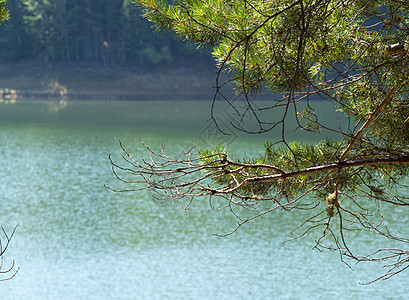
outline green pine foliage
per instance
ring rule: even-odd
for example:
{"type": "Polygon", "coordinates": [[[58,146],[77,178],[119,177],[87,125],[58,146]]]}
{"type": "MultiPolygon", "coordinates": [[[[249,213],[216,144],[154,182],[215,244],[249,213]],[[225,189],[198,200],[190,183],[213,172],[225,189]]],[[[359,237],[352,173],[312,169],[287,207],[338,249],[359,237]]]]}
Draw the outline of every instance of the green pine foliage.
{"type": "Polygon", "coordinates": [[[123,147],[125,167],[110,161],[116,176],[122,183],[131,184],[143,182],[153,193],[152,199],[160,201],[187,201],[188,208],[195,197],[207,196],[212,208],[227,209],[237,220],[237,226],[228,235],[234,233],[242,226],[273,212],[293,212],[292,217],[299,218],[300,222],[291,233],[295,239],[314,234],[315,249],[337,251],[342,259],[351,258],[357,261],[379,261],[388,269],[385,274],[372,281],[387,279],[409,268],[409,251],[396,246],[395,241],[405,247],[409,241],[407,237],[399,236],[399,228],[387,228],[396,220],[385,220],[383,211],[392,208],[399,215],[408,204],[409,144],[408,70],[409,56],[409,3],[402,0],[232,0],[228,1],[212,0],[132,0],[142,8],[145,17],[154,22],[157,31],[170,31],[200,48],[211,48],[218,68],[211,118],[220,129],[216,108],[219,99],[225,100],[240,117],[240,122],[231,122],[232,126],[248,133],[263,133],[277,129],[281,131],[281,138],[273,142],[267,141],[259,155],[254,157],[236,158],[229,151],[229,145],[199,150],[189,149],[182,158],[167,156],[164,145],[161,152],[154,152],[145,144],[151,159],[138,163],[123,147]],[[352,241],[360,231],[385,237],[394,244],[362,254],[355,253],[352,241]],[[333,126],[310,101],[313,97],[322,99],[316,105],[331,100],[334,108],[345,114],[346,119],[333,126]],[[291,142],[286,135],[291,121],[299,131],[320,133],[322,138],[317,144],[291,142]],[[224,91],[232,81],[236,84],[237,92],[247,105],[242,114],[240,104],[224,96],[224,91]],[[271,100],[261,108],[252,101],[253,94],[270,92],[271,100]],[[265,110],[274,110],[274,117],[263,115],[265,110]],[[222,71],[231,76],[231,80],[222,78],[222,71]],[[255,120],[258,130],[248,124],[255,120]]]}
{"type": "MultiPolygon", "coordinates": [[[[143,11],[146,18],[154,23],[157,31],[171,31],[180,38],[201,48],[211,48],[218,68],[215,93],[211,118],[219,125],[214,115],[217,100],[221,98],[235,108],[235,102],[223,96],[224,89],[234,82],[238,93],[246,100],[247,110],[256,121],[259,131],[244,127],[246,114],[242,114],[238,125],[232,121],[233,126],[247,133],[263,133],[277,128],[281,129],[281,137],[279,141],[265,143],[263,152],[256,157],[236,158],[229,153],[228,145],[200,150],[195,157],[189,150],[185,161],[150,151],[153,164],[131,165],[132,174],[140,175],[162,201],[186,199],[190,202],[196,196],[218,197],[238,220],[237,228],[273,211],[297,211],[302,218],[301,224],[293,230],[301,237],[311,232],[321,232],[314,248],[336,250],[342,255],[360,261],[379,261],[392,260],[385,275],[379,279],[385,279],[409,268],[409,251],[385,248],[362,257],[354,254],[346,240],[350,232],[364,229],[395,241],[409,243],[408,238],[395,236],[386,226],[381,210],[388,205],[407,207],[409,203],[407,179],[409,174],[409,89],[409,3],[402,0],[231,0],[227,1],[215,0],[133,0],[143,11]],[[337,110],[344,113],[347,121],[337,126],[328,126],[309,100],[313,97],[332,102],[337,110]],[[331,133],[332,139],[324,138],[315,145],[299,142],[290,142],[286,136],[287,122],[295,121],[298,130],[321,133],[322,138],[331,133]],[[252,95],[270,93],[272,99],[261,109],[252,104],[252,95]],[[281,114],[281,119],[264,121],[258,112],[273,110],[281,114]],[[219,75],[224,71],[232,80],[223,81],[219,75]]],[[[115,168],[126,172],[130,169],[113,164],[115,168]]]]}
{"type": "MultiPolygon", "coordinates": [[[[266,154],[249,162],[260,162],[274,165],[287,171],[294,171],[341,160],[352,160],[371,156],[380,157],[387,154],[400,155],[406,154],[409,134],[404,121],[409,115],[407,100],[408,57],[404,55],[391,55],[388,49],[392,43],[405,43],[409,32],[409,5],[401,1],[229,1],[207,0],[171,1],[140,0],[133,1],[143,8],[144,16],[155,24],[158,31],[172,31],[181,38],[202,47],[211,47],[218,66],[235,80],[239,93],[246,95],[262,92],[263,88],[271,92],[307,93],[308,89],[331,100],[354,122],[357,129],[365,123],[369,116],[387,97],[392,88],[399,82],[397,90],[365,129],[365,134],[359,137],[359,142],[354,141],[353,132],[345,132],[342,143],[326,140],[315,146],[293,143],[283,149],[277,149],[266,146],[266,154]],[[343,158],[342,153],[351,141],[354,145],[343,158]]],[[[315,174],[286,180],[294,190],[301,191],[312,187],[323,174],[315,174]]],[[[299,116],[307,120],[305,129],[321,131],[321,124],[307,111],[300,111],[299,116]]],[[[339,186],[352,186],[362,181],[350,171],[343,170],[345,179],[341,180],[339,186]]],[[[333,176],[328,174],[324,190],[327,194],[333,187],[333,176]]],[[[255,174],[264,170],[254,170],[255,174]]]]}
{"type": "Polygon", "coordinates": [[[6,6],[6,0],[0,0],[0,22],[4,22],[5,20],[9,19],[9,14],[8,10],[6,6]]]}
{"type": "MultiPolygon", "coordinates": [[[[409,132],[408,77],[409,5],[404,1],[355,1],[350,0],[298,1],[189,0],[185,1],[135,0],[134,2],[143,9],[144,17],[153,22],[157,31],[171,31],[182,39],[201,48],[210,47],[220,71],[228,73],[236,84],[237,92],[247,97],[254,94],[268,92],[285,94],[290,102],[309,95],[319,95],[335,103],[339,111],[343,111],[351,122],[347,130],[333,129],[339,133],[339,140],[324,139],[316,145],[305,144],[297,142],[276,146],[266,141],[264,152],[255,158],[237,159],[232,157],[224,147],[200,150],[199,156],[213,182],[221,190],[252,201],[278,199],[294,199],[308,193],[322,200],[329,217],[335,216],[339,195],[344,194],[352,197],[360,192],[377,200],[385,191],[404,184],[408,172],[407,163],[396,163],[408,155],[409,132]],[[393,52],[395,43],[403,50],[393,52]]],[[[296,112],[303,130],[323,132],[328,129],[319,122],[319,117],[307,106],[296,112]]]]}

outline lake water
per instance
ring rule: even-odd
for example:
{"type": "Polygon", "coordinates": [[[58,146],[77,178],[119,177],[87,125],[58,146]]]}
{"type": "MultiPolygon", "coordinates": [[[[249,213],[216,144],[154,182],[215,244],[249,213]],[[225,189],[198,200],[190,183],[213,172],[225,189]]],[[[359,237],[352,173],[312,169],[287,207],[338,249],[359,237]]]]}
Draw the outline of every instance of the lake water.
{"type": "MultiPolygon", "coordinates": [[[[211,210],[206,199],[198,199],[189,210],[182,210],[183,203],[157,205],[151,201],[149,192],[113,193],[104,187],[105,182],[117,187],[123,187],[113,177],[108,158],[109,153],[119,160],[121,153],[118,140],[131,150],[135,158],[148,157],[140,143],[140,138],[157,150],[165,140],[171,153],[180,153],[185,147],[198,143],[205,146],[216,142],[229,144],[237,155],[250,155],[258,152],[264,139],[278,139],[277,135],[246,138],[232,131],[230,136],[217,135],[214,127],[208,121],[210,102],[125,102],[75,101],[65,102],[31,101],[33,102],[0,103],[0,175],[1,223],[9,233],[18,222],[18,229],[6,254],[5,266],[14,259],[20,269],[15,278],[0,283],[0,299],[344,299],[407,299],[409,294],[409,270],[385,282],[377,282],[368,286],[359,284],[383,274],[379,264],[351,264],[353,271],[340,261],[337,253],[321,253],[312,250],[314,236],[283,244],[300,220],[300,216],[288,214],[271,214],[256,224],[249,224],[230,237],[220,238],[213,235],[228,232],[234,228],[236,220],[226,211],[211,210]]],[[[352,245],[355,249],[370,251],[373,244],[369,236],[358,236],[352,245]]],[[[328,106],[320,105],[321,109],[327,112],[329,120],[337,118],[328,106]]],[[[403,226],[403,234],[409,235],[408,226],[403,226]]]]}

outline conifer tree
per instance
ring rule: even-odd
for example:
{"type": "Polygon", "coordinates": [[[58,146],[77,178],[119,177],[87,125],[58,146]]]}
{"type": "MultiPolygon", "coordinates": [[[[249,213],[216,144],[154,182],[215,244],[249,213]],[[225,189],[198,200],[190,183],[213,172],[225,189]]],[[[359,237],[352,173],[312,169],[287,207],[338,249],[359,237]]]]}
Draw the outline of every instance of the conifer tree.
{"type": "Polygon", "coordinates": [[[5,4],[7,2],[4,0],[0,0],[0,22],[3,22],[9,18],[9,14],[7,8],[5,4]]]}
{"type": "MultiPolygon", "coordinates": [[[[237,129],[250,133],[261,133],[281,127],[282,136],[279,142],[266,142],[264,151],[259,157],[234,159],[224,147],[187,151],[184,159],[167,156],[164,151],[158,153],[151,150],[151,161],[138,161],[133,159],[129,151],[124,151],[125,165],[112,162],[115,174],[124,182],[133,183],[137,174],[159,200],[193,199],[198,196],[218,197],[226,201],[226,206],[234,212],[237,207],[255,212],[252,216],[242,220],[238,214],[238,225],[234,232],[243,225],[274,211],[309,211],[309,218],[304,219],[297,230],[300,238],[313,229],[318,232],[316,248],[336,250],[343,256],[360,261],[389,261],[389,269],[380,279],[386,279],[409,268],[408,237],[396,236],[392,227],[388,229],[380,211],[394,205],[405,209],[409,204],[407,179],[409,158],[409,102],[408,97],[409,63],[409,5],[407,1],[399,0],[380,1],[376,0],[228,0],[188,0],[182,1],[134,0],[143,9],[145,18],[153,22],[158,31],[171,31],[182,39],[202,47],[211,47],[218,69],[213,105],[217,99],[230,100],[223,96],[228,85],[220,79],[223,72],[227,73],[248,106],[243,114],[252,114],[258,121],[258,129],[248,129],[236,124],[237,129]],[[386,248],[370,253],[357,253],[349,246],[348,231],[366,230],[401,243],[401,248],[386,248]],[[336,139],[324,139],[315,145],[287,141],[286,128],[290,113],[296,115],[296,123],[300,130],[337,134],[336,139]],[[335,108],[344,113],[348,121],[348,125],[329,128],[315,112],[309,100],[315,98],[334,103],[335,108]],[[265,121],[251,100],[253,95],[270,93],[272,99],[264,109],[277,110],[282,108],[282,119],[265,121]],[[131,178],[120,172],[125,171],[131,178]]],[[[211,117],[217,123],[213,108],[211,117]]]]}

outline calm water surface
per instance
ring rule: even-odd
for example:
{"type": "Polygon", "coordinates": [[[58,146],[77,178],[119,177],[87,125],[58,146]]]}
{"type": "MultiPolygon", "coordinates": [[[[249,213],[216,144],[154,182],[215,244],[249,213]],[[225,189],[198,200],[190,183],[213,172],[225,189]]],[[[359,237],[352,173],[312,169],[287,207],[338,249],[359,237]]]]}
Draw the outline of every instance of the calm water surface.
{"type": "MultiPolygon", "coordinates": [[[[166,140],[170,153],[178,153],[186,147],[198,143],[228,143],[239,156],[255,154],[265,137],[243,138],[235,134],[219,137],[206,120],[209,115],[209,102],[78,102],[58,103],[38,101],[25,103],[0,104],[0,174],[1,224],[9,231],[19,222],[19,227],[6,256],[6,265],[14,258],[20,270],[13,280],[0,283],[0,299],[407,299],[409,292],[409,272],[402,274],[389,281],[363,286],[359,284],[382,274],[379,265],[352,264],[353,271],[340,261],[336,254],[311,251],[314,236],[282,245],[290,236],[291,229],[299,223],[300,215],[273,214],[254,224],[247,226],[228,238],[217,238],[212,233],[226,233],[233,229],[236,221],[227,211],[211,210],[206,199],[195,201],[188,211],[181,208],[185,203],[168,204],[159,206],[153,203],[147,191],[135,193],[113,193],[104,188],[105,181],[119,187],[110,170],[108,156],[111,152],[115,159],[120,159],[119,138],[137,159],[148,156],[139,142],[141,138],[153,148],[159,149],[162,142],[166,140]]],[[[374,245],[369,238],[357,235],[354,248],[364,250],[374,245]]],[[[409,235],[409,230],[403,230],[404,234],[409,235]]]]}

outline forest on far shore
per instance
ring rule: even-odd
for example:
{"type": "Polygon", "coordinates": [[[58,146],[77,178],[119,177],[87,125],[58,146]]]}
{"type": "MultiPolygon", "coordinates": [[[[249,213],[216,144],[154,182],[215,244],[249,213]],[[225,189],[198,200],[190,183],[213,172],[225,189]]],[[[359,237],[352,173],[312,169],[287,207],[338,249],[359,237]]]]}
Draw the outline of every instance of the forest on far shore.
{"type": "Polygon", "coordinates": [[[212,99],[216,68],[210,53],[200,53],[195,46],[175,38],[169,34],[155,32],[152,27],[154,25],[143,18],[141,10],[129,0],[60,0],[56,1],[42,0],[7,0],[6,5],[11,18],[0,25],[0,101],[5,97],[32,98],[59,98],[61,94],[66,98],[79,99],[168,99],[212,99]]]}
{"type": "Polygon", "coordinates": [[[140,9],[128,0],[60,0],[56,1],[42,0],[8,0],[6,4],[10,14],[10,19],[0,26],[0,59],[11,61],[26,60],[39,60],[45,62],[92,63],[123,65],[131,64],[147,66],[159,64],[169,66],[208,60],[204,55],[197,52],[194,45],[190,45],[174,38],[164,33],[159,34],[152,31],[152,24],[142,18],[140,9]]]}

